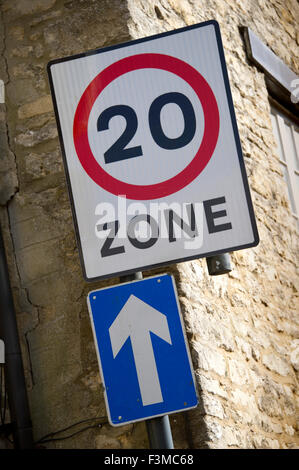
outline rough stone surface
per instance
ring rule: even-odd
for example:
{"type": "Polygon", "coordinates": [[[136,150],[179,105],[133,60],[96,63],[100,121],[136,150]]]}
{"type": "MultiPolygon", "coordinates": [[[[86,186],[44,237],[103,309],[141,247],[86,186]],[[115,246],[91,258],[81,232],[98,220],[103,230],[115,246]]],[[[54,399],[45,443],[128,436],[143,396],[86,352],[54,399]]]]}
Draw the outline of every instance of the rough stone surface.
{"type": "Polygon", "coordinates": [[[18,117],[21,119],[25,119],[52,111],[53,109],[52,100],[50,95],[46,95],[38,99],[31,103],[27,103],[20,107],[18,111],[18,117]]]}
{"type": "Polygon", "coordinates": [[[257,248],[231,253],[233,271],[227,276],[209,277],[205,260],[197,260],[149,273],[169,271],[175,275],[199,392],[199,405],[195,410],[170,416],[175,446],[183,448],[298,448],[298,344],[299,332],[298,309],[298,232],[294,225],[271,124],[269,99],[264,76],[246,57],[241,27],[249,26],[294,72],[298,73],[298,36],[296,26],[299,10],[296,0],[211,0],[205,3],[194,0],[3,0],[0,5],[0,77],[5,83],[6,102],[0,106],[0,219],[5,242],[18,324],[35,439],[75,424],[74,432],[87,426],[79,421],[92,418],[89,428],[66,440],[48,442],[48,448],[145,448],[149,446],[144,422],[113,429],[108,423],[86,302],[87,291],[118,283],[118,278],[87,286],[82,277],[46,71],[48,60],[158,33],[215,18],[220,25],[239,130],[260,237],[260,244],[257,248]]]}

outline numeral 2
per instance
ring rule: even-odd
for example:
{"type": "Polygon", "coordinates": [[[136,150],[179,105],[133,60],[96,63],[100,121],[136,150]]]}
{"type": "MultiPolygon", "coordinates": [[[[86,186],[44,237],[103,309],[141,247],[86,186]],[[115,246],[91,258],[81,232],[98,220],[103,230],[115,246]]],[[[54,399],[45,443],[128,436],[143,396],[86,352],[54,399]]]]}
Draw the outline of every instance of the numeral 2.
{"type": "MultiPolygon", "coordinates": [[[[164,149],[171,150],[181,148],[185,146],[193,139],[196,129],[196,120],[193,106],[188,98],[181,93],[175,92],[171,92],[159,96],[152,103],[149,110],[149,125],[152,136],[157,145],[164,149]],[[175,138],[170,138],[166,136],[162,128],[161,121],[161,112],[164,105],[174,103],[180,107],[184,118],[184,128],[182,134],[175,138]]],[[[141,145],[137,146],[125,148],[133,138],[138,128],[138,121],[136,113],[130,106],[124,105],[116,105],[108,108],[101,113],[97,121],[97,131],[103,131],[109,129],[109,123],[112,118],[119,115],[123,116],[126,120],[126,127],[123,133],[109,149],[104,154],[104,158],[106,164],[143,155],[141,145]]]]}
{"type": "Polygon", "coordinates": [[[124,105],[115,105],[104,110],[100,115],[97,121],[97,131],[108,130],[110,121],[114,116],[121,115],[126,119],[126,127],[122,135],[118,139],[104,154],[105,163],[109,163],[135,157],[142,155],[142,150],[141,146],[137,146],[125,149],[125,147],[135,135],[138,125],[137,115],[131,107],[124,105]]]}

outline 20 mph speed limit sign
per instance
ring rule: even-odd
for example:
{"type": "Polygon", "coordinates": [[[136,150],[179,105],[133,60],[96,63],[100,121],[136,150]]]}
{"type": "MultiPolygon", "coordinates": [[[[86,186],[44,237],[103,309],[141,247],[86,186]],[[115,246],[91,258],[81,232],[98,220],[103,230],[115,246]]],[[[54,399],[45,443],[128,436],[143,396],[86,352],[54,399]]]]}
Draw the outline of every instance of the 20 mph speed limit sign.
{"type": "Polygon", "coordinates": [[[78,242],[85,278],[91,280],[123,274],[181,261],[254,246],[258,243],[258,237],[233,107],[219,28],[215,20],[142,39],[53,61],[47,65],[71,199],[78,242]]]}

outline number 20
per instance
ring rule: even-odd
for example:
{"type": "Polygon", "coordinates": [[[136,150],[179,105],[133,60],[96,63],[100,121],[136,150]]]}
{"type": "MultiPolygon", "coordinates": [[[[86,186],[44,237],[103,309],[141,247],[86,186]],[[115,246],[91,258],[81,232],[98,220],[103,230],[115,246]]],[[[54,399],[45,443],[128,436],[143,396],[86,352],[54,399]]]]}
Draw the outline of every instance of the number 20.
{"type": "MultiPolygon", "coordinates": [[[[153,101],[150,107],[148,117],[151,134],[156,144],[165,149],[170,150],[181,148],[187,145],[193,139],[196,128],[196,120],[194,110],[190,101],[184,94],[176,92],[170,92],[159,96],[153,101]],[[175,138],[168,138],[163,131],[161,123],[161,111],[164,106],[170,103],[174,103],[180,107],[184,118],[184,128],[182,134],[175,138]]],[[[104,154],[104,158],[106,164],[131,158],[143,155],[142,149],[141,145],[129,148],[125,148],[134,136],[138,127],[138,119],[136,113],[130,106],[124,105],[114,105],[104,110],[97,119],[97,131],[103,131],[109,129],[109,122],[115,116],[122,115],[126,120],[126,127],[123,133],[109,149],[104,154]]]]}

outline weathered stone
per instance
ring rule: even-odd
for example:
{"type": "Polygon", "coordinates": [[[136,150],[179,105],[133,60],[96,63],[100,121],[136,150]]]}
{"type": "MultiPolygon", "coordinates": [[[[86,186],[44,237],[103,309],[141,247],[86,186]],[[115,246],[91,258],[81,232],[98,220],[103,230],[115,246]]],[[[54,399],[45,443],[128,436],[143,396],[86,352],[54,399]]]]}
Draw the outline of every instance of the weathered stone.
{"type": "Polygon", "coordinates": [[[189,320],[190,324],[193,334],[198,334],[203,339],[211,344],[224,349],[227,351],[233,351],[235,348],[234,342],[233,335],[230,329],[230,325],[226,322],[222,322],[219,317],[218,312],[215,312],[214,318],[211,318],[210,316],[203,312],[199,315],[198,312],[190,311],[189,320]]]}
{"type": "Polygon", "coordinates": [[[210,348],[199,343],[195,343],[193,346],[193,352],[196,358],[196,366],[201,368],[207,371],[212,370],[221,376],[224,376],[226,372],[226,363],[224,358],[222,354],[210,348]]]}
{"type": "Polygon", "coordinates": [[[203,405],[206,414],[222,419],[224,418],[224,411],[221,402],[217,399],[210,395],[204,394],[202,395],[203,405]]]}
{"type": "Polygon", "coordinates": [[[24,27],[19,25],[14,25],[16,26],[12,26],[9,31],[10,31],[10,33],[16,40],[21,41],[24,39],[24,27]]]}
{"type": "MultiPolygon", "coordinates": [[[[39,15],[30,21],[30,25],[33,26],[35,26],[40,23],[45,21],[50,20],[57,18],[62,15],[63,11],[61,10],[55,10],[41,15],[39,15]]],[[[34,34],[30,36],[30,40],[31,39],[35,40],[37,38],[36,34],[38,33],[32,33],[34,34]]]]}
{"type": "Polygon", "coordinates": [[[219,422],[214,419],[210,416],[206,415],[208,416],[205,416],[204,421],[207,427],[208,433],[208,437],[207,435],[208,440],[214,441],[214,442],[222,438],[223,432],[222,426],[221,426],[219,422]]]}
{"type": "Polygon", "coordinates": [[[248,360],[254,355],[252,347],[249,343],[245,341],[241,338],[237,336],[235,339],[236,342],[238,346],[244,354],[246,358],[246,360],[248,360]]]}
{"type": "Polygon", "coordinates": [[[104,434],[103,434],[95,438],[95,448],[98,449],[120,449],[121,447],[120,441],[118,439],[111,437],[109,437],[104,434]]]}
{"type": "Polygon", "coordinates": [[[281,406],[280,405],[278,399],[278,395],[274,392],[275,393],[271,392],[267,391],[269,392],[263,392],[263,393],[258,400],[258,406],[261,411],[265,412],[268,416],[273,417],[277,417],[282,418],[283,415],[281,406]]]}
{"type": "Polygon", "coordinates": [[[30,0],[22,0],[21,2],[18,0],[3,0],[3,5],[2,7],[4,12],[9,12],[12,16],[30,15],[41,12],[47,10],[52,7],[53,7],[57,0],[36,0],[33,2],[30,0]]]}
{"type": "Polygon", "coordinates": [[[249,369],[249,373],[254,391],[259,387],[262,386],[265,379],[264,376],[264,371],[261,372],[257,367],[255,364],[254,366],[249,369]]]}
{"type": "Polygon", "coordinates": [[[12,50],[12,56],[22,58],[26,58],[32,53],[33,49],[33,47],[31,46],[24,46],[22,47],[20,46],[12,50]]]}
{"type": "Polygon", "coordinates": [[[33,147],[38,144],[43,143],[56,138],[58,134],[56,124],[52,122],[50,122],[38,130],[29,130],[24,133],[18,135],[15,139],[16,144],[24,147],[29,148],[33,147]]]}
{"type": "Polygon", "coordinates": [[[280,447],[279,442],[276,440],[270,439],[262,435],[257,435],[255,434],[252,438],[254,448],[259,449],[279,449],[280,447]]]}
{"type": "Polygon", "coordinates": [[[17,252],[16,255],[17,261],[24,286],[40,277],[49,275],[56,271],[57,271],[57,264],[59,264],[59,240],[53,240],[45,241],[35,245],[23,249],[17,252]]]}
{"type": "Polygon", "coordinates": [[[299,401],[297,396],[292,392],[291,388],[284,384],[281,388],[281,401],[284,411],[285,414],[289,416],[293,416],[293,418],[296,414],[296,409],[298,409],[299,401]]]}
{"type": "Polygon", "coordinates": [[[37,115],[49,112],[53,109],[51,96],[50,98],[49,94],[38,99],[31,103],[27,103],[21,106],[18,111],[18,115],[20,119],[24,119],[37,115]]]}
{"type": "Polygon", "coordinates": [[[290,357],[291,363],[295,370],[298,371],[299,371],[299,340],[296,340],[291,343],[291,352],[290,357]]]}
{"type": "Polygon", "coordinates": [[[241,445],[242,447],[242,437],[240,431],[230,427],[225,426],[223,430],[223,440],[228,447],[234,446],[237,447],[241,445]]]}
{"type": "Polygon", "coordinates": [[[257,361],[259,361],[260,357],[260,352],[258,348],[256,347],[251,347],[252,353],[252,357],[257,361]]]}
{"type": "Polygon", "coordinates": [[[230,407],[230,415],[234,422],[238,424],[244,424],[248,426],[253,426],[251,425],[256,424],[256,416],[252,416],[250,413],[251,410],[247,410],[249,411],[247,412],[240,410],[236,407],[230,407]]]}
{"type": "Polygon", "coordinates": [[[285,431],[286,433],[291,436],[294,436],[295,432],[295,429],[293,427],[286,424],[284,425],[285,431]]]}
{"type": "Polygon", "coordinates": [[[239,407],[249,410],[250,410],[251,413],[255,413],[257,410],[256,404],[254,396],[249,393],[243,391],[239,389],[236,389],[231,391],[231,396],[233,403],[239,407]]]}
{"type": "Polygon", "coordinates": [[[200,374],[199,377],[200,386],[204,392],[208,392],[213,394],[218,395],[224,398],[227,398],[228,396],[224,386],[222,386],[218,380],[214,379],[210,379],[200,374]]]}
{"type": "Polygon", "coordinates": [[[249,383],[249,376],[246,365],[240,361],[235,361],[237,360],[230,359],[228,363],[229,367],[229,371],[230,377],[233,383],[237,384],[241,384],[245,385],[249,383]]]}
{"type": "Polygon", "coordinates": [[[275,354],[264,354],[262,358],[262,361],[265,366],[270,370],[275,372],[283,376],[287,376],[290,372],[290,367],[286,360],[280,357],[275,354]]]}
{"type": "Polygon", "coordinates": [[[63,167],[61,154],[61,150],[57,150],[47,153],[34,153],[32,152],[26,155],[25,159],[26,177],[26,181],[38,180],[45,177],[49,175],[55,174],[63,172],[63,167]]]}
{"type": "Polygon", "coordinates": [[[265,415],[261,415],[260,418],[260,424],[262,429],[264,429],[264,431],[268,433],[281,434],[283,431],[283,429],[280,423],[277,423],[268,418],[269,417],[265,415]]]}

